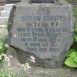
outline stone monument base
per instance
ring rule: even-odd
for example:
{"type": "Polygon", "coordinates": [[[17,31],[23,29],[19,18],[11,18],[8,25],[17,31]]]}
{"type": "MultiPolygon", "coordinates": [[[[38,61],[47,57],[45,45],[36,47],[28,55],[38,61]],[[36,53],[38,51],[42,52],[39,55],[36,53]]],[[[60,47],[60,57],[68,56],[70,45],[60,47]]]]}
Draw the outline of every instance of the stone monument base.
{"type": "Polygon", "coordinates": [[[11,61],[12,62],[10,68],[10,70],[13,70],[17,75],[18,73],[19,77],[23,77],[21,76],[23,73],[26,74],[26,77],[77,77],[77,70],[75,69],[69,68],[65,66],[61,68],[55,69],[45,68],[37,67],[33,67],[30,69],[24,72],[23,68],[22,68],[20,63],[19,63],[17,59],[17,55],[15,50],[13,48],[9,47],[9,49],[7,51],[7,55],[12,55],[13,57],[11,61]]]}

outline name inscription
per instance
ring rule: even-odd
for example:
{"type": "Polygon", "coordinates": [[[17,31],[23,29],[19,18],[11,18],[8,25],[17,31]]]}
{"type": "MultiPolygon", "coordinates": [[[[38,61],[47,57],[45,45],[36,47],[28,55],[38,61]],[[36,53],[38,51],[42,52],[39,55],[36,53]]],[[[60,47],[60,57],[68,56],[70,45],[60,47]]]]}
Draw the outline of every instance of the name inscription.
{"type": "MultiPolygon", "coordinates": [[[[42,16],[41,14],[29,15],[27,15],[23,16],[25,15],[20,16],[20,19],[24,25],[18,26],[17,25],[16,32],[17,33],[19,37],[17,38],[19,39],[21,44],[25,46],[23,47],[27,50],[25,51],[40,52],[47,52],[45,51],[52,52],[56,52],[60,51],[61,46],[59,45],[62,45],[63,40],[64,42],[63,37],[66,36],[67,28],[67,26],[65,24],[67,20],[67,16],[65,15],[52,15],[52,14],[48,12],[48,13],[49,14],[44,14],[44,16],[42,12],[42,16]]],[[[44,13],[46,12],[47,13],[47,11],[44,12],[44,13]]]]}
{"type": "Polygon", "coordinates": [[[63,36],[61,35],[67,32],[67,31],[66,27],[61,25],[62,24],[66,21],[66,16],[58,16],[60,15],[56,16],[52,16],[48,15],[49,16],[41,16],[43,17],[39,16],[23,16],[21,17],[22,21],[26,24],[24,26],[26,27],[21,26],[23,27],[18,27],[17,29],[17,33],[18,31],[20,38],[21,36],[20,40],[24,45],[27,49],[27,51],[31,51],[38,52],[36,51],[43,52],[47,52],[45,51],[54,52],[60,51],[59,50],[58,44],[59,46],[62,40],[61,37],[63,36]]]}

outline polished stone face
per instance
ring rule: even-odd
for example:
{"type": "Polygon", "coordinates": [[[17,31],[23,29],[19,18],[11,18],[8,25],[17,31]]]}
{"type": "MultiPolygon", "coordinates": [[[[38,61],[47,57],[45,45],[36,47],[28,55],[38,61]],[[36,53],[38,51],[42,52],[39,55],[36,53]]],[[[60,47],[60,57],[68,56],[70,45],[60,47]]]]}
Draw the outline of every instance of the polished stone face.
{"type": "MultiPolygon", "coordinates": [[[[14,46],[12,47],[19,48],[17,49],[22,52],[18,52],[22,54],[24,52],[25,52],[29,54],[35,55],[36,59],[38,60],[39,57],[39,63],[37,62],[37,64],[41,65],[42,62],[45,66],[46,67],[58,67],[62,66],[63,62],[65,58],[65,53],[66,55],[67,49],[71,46],[73,39],[74,23],[74,21],[73,12],[70,5],[70,9],[65,3],[65,5],[45,4],[28,4],[24,5],[22,4],[18,4],[18,5],[13,7],[9,20],[9,37],[8,41],[9,45],[14,46]],[[69,44],[70,44],[69,47],[68,44],[69,44]]],[[[21,58],[27,55],[28,54],[23,54],[23,55],[19,57],[21,58]]]]}

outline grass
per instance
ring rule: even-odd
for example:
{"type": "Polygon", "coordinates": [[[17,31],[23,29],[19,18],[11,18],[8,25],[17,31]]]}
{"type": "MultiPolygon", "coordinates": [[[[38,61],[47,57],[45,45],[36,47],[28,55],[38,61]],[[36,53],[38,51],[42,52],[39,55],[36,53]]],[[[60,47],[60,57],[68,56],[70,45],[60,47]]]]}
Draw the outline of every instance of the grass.
{"type": "Polygon", "coordinates": [[[4,71],[6,70],[0,69],[0,77],[16,77],[18,76],[11,71],[6,71],[8,72],[4,71]]]}

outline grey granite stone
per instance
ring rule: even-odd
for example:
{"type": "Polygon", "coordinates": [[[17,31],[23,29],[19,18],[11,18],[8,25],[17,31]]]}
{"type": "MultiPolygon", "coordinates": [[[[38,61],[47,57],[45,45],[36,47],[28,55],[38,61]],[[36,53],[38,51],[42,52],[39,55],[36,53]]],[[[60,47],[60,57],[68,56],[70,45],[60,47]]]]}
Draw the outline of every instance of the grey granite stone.
{"type": "Polygon", "coordinates": [[[26,75],[29,77],[76,77],[77,76],[76,71],[77,70],[73,69],[75,70],[66,68],[55,69],[51,69],[37,68],[33,68],[30,70],[28,70],[26,75]]]}
{"type": "MultiPolygon", "coordinates": [[[[31,69],[29,69],[25,71],[24,70],[21,63],[18,62],[17,58],[17,54],[15,49],[11,47],[9,47],[7,51],[7,55],[10,55],[14,57],[11,59],[11,64],[9,68],[8,66],[8,71],[9,69],[12,70],[16,75],[17,73],[18,77],[24,77],[21,75],[25,74],[23,75],[27,75],[25,77],[77,77],[77,69],[68,68],[64,66],[64,67],[56,69],[44,68],[39,67],[35,67],[31,66],[31,69]]],[[[7,68],[4,69],[7,71],[7,68]]],[[[30,65],[31,65],[31,64],[30,63],[30,65]]],[[[2,67],[2,66],[1,65],[1,67],[2,67]]]]}
{"type": "Polygon", "coordinates": [[[3,10],[4,8],[4,6],[0,6],[0,10],[3,10]]]}
{"type": "Polygon", "coordinates": [[[11,47],[10,46],[7,50],[6,54],[8,55],[12,55],[13,57],[17,59],[17,53],[15,49],[11,47]]]}
{"type": "Polygon", "coordinates": [[[57,4],[45,4],[41,3],[39,4],[18,4],[14,6],[11,12],[8,25],[8,29],[9,33],[8,38],[8,44],[16,49],[19,61],[22,63],[25,63],[27,58],[31,55],[33,55],[36,59],[36,63],[33,65],[38,66],[45,67],[58,68],[63,66],[63,63],[65,59],[65,55],[67,51],[71,45],[73,40],[74,24],[74,20],[73,11],[72,7],[69,6],[69,4],[65,4],[61,5],[57,4]]]}
{"type": "Polygon", "coordinates": [[[71,17],[70,15],[71,22],[70,20],[71,25],[70,23],[70,29],[68,37],[67,46],[67,50],[70,48],[73,42],[74,35],[75,25],[75,16],[73,12],[73,7],[70,3],[69,5],[71,17]]]}

